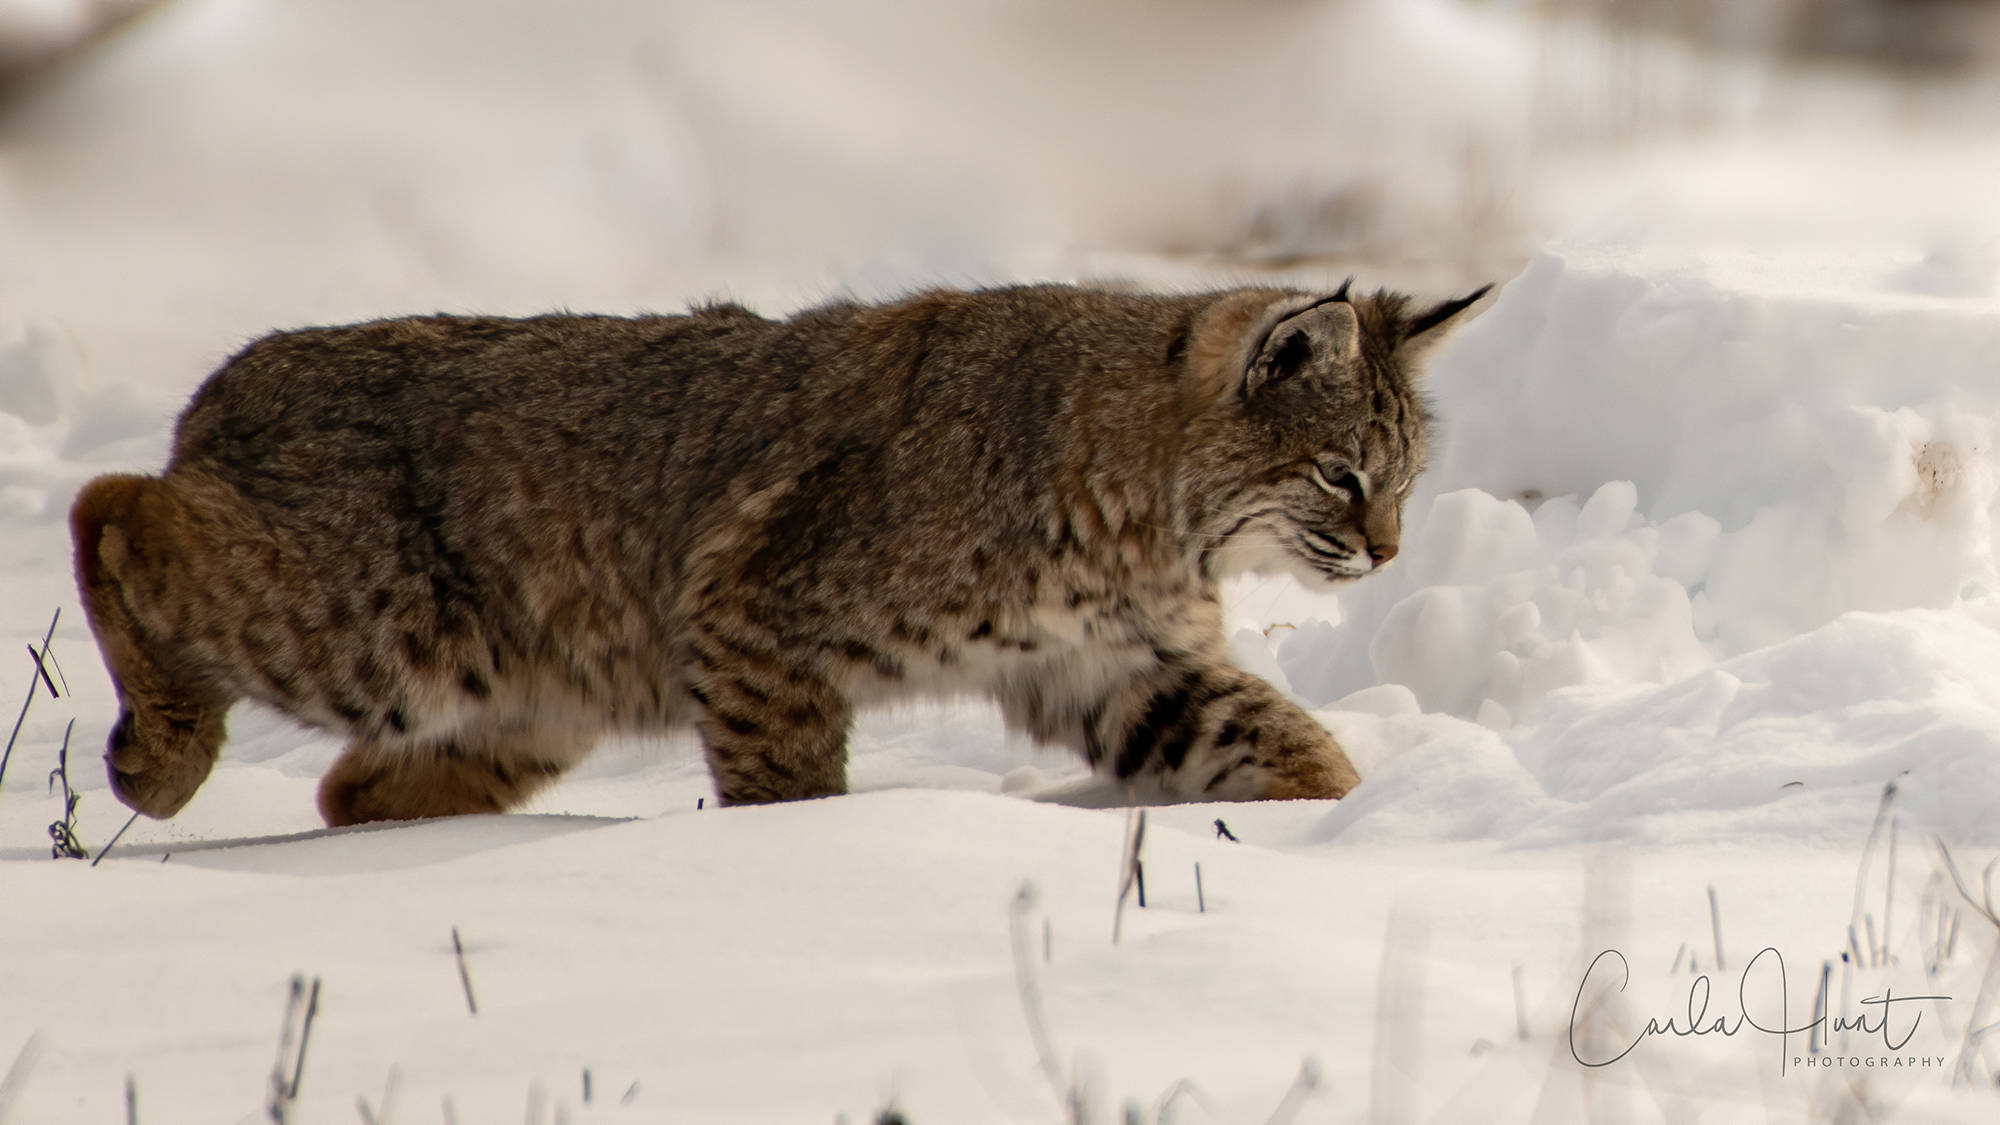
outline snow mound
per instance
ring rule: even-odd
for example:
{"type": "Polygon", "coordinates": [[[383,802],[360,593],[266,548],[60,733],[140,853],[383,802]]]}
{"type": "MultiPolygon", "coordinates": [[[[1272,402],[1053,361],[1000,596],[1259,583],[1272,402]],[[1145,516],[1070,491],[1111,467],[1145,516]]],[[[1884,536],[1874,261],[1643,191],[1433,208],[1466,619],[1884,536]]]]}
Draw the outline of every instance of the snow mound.
{"type": "Polygon", "coordinates": [[[1796,293],[1760,293],[1724,265],[1664,271],[1639,255],[1550,253],[1540,255],[1487,317],[1467,329],[1439,373],[1437,390],[1451,428],[1433,483],[1444,489],[1472,485],[1509,498],[1591,494],[1603,481],[1632,481],[1636,509],[1655,522],[1693,511],[1716,519],[1722,535],[1676,577],[1706,601],[1704,637],[1732,654],[1775,643],[1852,610],[1950,606],[1961,594],[1993,586],[1994,419],[2000,416],[2000,387],[1991,380],[1993,356],[2000,353],[2000,310],[1991,304],[1842,292],[1824,274],[1805,269],[1796,293]]]}

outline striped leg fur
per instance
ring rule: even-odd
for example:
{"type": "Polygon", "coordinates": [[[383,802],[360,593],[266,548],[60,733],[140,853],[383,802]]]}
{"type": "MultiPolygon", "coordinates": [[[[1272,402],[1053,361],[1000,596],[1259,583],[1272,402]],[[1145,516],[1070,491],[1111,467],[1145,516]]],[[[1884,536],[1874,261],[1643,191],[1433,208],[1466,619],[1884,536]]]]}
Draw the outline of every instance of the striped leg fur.
{"type": "Polygon", "coordinates": [[[518,806],[551,783],[588,752],[595,739],[528,729],[509,733],[462,736],[451,742],[433,745],[387,744],[364,740],[351,743],[323,778],[318,793],[318,806],[327,825],[337,827],[369,822],[410,820],[479,813],[498,813],[518,806]]]}
{"type": "Polygon", "coordinates": [[[1360,783],[1359,774],[1332,736],[1320,723],[1263,680],[1220,659],[1191,655],[1162,661],[1143,674],[1095,699],[1002,701],[1012,720],[1046,741],[1077,745],[1100,774],[1122,781],[1142,781],[1176,800],[1213,801],[1340,798],[1360,783]]]}

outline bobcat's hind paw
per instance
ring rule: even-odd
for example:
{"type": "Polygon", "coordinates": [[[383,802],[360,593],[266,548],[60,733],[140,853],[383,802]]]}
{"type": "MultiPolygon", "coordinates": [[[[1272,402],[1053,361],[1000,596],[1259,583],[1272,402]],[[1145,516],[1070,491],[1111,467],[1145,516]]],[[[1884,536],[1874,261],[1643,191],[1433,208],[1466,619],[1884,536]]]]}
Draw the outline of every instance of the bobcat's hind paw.
{"type": "Polygon", "coordinates": [[[171,817],[187,804],[212,770],[223,735],[219,718],[203,714],[190,721],[158,715],[145,723],[130,709],[123,710],[108,739],[105,759],[111,787],[122,804],[156,820],[171,817]]]}

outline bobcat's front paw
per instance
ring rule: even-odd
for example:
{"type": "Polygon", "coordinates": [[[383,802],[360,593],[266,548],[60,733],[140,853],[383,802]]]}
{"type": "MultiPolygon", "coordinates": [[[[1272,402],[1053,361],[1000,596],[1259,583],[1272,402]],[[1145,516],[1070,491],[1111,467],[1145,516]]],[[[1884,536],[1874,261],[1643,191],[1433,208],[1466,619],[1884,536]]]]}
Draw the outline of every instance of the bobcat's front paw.
{"type": "Polygon", "coordinates": [[[221,717],[204,712],[191,721],[158,714],[142,719],[129,709],[122,711],[119,720],[109,736],[105,758],[112,790],[123,804],[147,816],[159,819],[171,817],[187,804],[212,770],[223,736],[221,717]]]}
{"type": "Polygon", "coordinates": [[[1337,799],[1343,797],[1360,783],[1360,777],[1352,764],[1337,747],[1326,750],[1296,753],[1272,763],[1268,775],[1269,782],[1265,798],[1275,800],[1312,799],[1337,799]]]}

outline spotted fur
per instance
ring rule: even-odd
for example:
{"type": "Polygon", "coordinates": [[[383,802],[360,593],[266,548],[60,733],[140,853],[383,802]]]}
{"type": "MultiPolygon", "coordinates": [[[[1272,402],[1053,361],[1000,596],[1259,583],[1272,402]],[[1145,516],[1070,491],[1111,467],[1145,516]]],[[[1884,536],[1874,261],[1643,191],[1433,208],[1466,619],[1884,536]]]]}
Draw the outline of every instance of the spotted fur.
{"type": "Polygon", "coordinates": [[[352,740],[319,791],[329,824],[501,810],[516,805],[581,758],[603,734],[698,729],[722,802],[782,801],[844,792],[847,733],[856,707],[889,698],[971,692],[995,698],[1011,726],[1081,753],[1101,772],[1190,800],[1341,796],[1359,777],[1319,723],[1226,658],[1216,584],[1246,567],[1337,583],[1366,575],[1396,554],[1399,508],[1424,460],[1427,414],[1412,373],[1419,355],[1476,296],[1419,310],[1404,298],[1249,289],[1176,297],[1040,286],[927,293],[887,305],[835,303],[774,322],[731,304],[657,317],[413,318],[278,333],[254,342],[207,380],[183,415],[164,475],[101,477],[82,490],[72,514],[80,588],[122,704],[106,757],[120,799],[150,816],[171,816],[191,798],[217,757],[230,703],[250,697],[352,740]]]}

